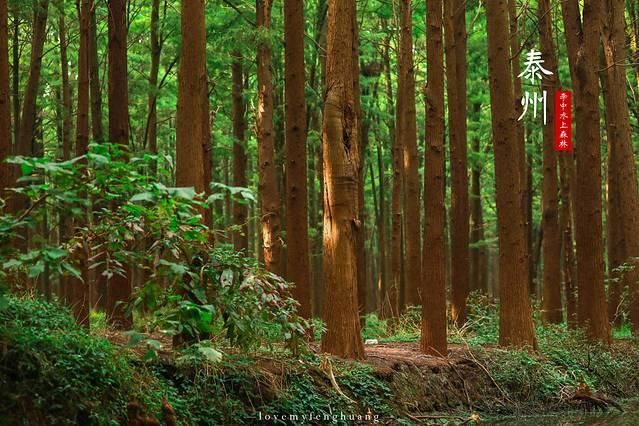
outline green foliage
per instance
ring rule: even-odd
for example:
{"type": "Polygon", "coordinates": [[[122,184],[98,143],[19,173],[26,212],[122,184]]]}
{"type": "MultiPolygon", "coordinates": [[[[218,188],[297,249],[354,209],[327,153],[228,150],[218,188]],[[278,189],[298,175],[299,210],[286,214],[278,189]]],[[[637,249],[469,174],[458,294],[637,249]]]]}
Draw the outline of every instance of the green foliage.
{"type": "Polygon", "coordinates": [[[308,324],[296,314],[298,304],[292,297],[287,283],[281,278],[258,268],[254,261],[224,248],[215,248],[188,263],[164,261],[143,292],[132,304],[141,305],[146,302],[143,296],[157,291],[150,292],[148,287],[155,287],[162,277],[173,283],[154,300],[148,301],[157,307],[149,323],[150,329],[158,328],[172,335],[186,335],[196,339],[201,335],[213,340],[225,339],[232,345],[248,350],[276,342],[285,342],[290,350],[297,351],[307,332],[308,324]]]}
{"type": "MultiPolygon", "coordinates": [[[[6,252],[2,258],[4,279],[11,274],[18,285],[22,277],[35,278],[46,271],[50,274],[79,276],[82,259],[91,256],[91,268],[102,266],[107,276],[126,274],[127,265],[133,262],[148,270],[150,277],[128,309],[148,308],[152,310],[150,329],[159,328],[169,334],[185,336],[194,341],[202,337],[222,339],[245,350],[253,349],[266,342],[284,341],[291,350],[297,351],[306,332],[307,324],[295,314],[298,304],[292,297],[287,283],[279,277],[262,270],[256,262],[223,246],[215,249],[211,243],[211,232],[201,216],[219,198],[220,192],[215,192],[207,198],[190,188],[172,188],[151,179],[144,172],[157,157],[146,155],[140,157],[130,156],[117,144],[93,144],[86,156],[64,162],[51,161],[45,158],[16,157],[12,161],[21,167],[28,185],[17,188],[15,192],[29,199],[32,207],[19,217],[4,216],[8,228],[0,237],[4,241],[14,238],[25,226],[33,229],[50,208],[79,219],[75,234],[58,246],[38,246],[24,253],[6,252]],[[90,226],[86,226],[89,206],[93,212],[90,226]],[[150,247],[141,247],[139,242],[152,241],[150,247]]],[[[215,184],[212,189],[228,194],[234,199],[246,202],[255,201],[248,189],[215,184]]]]}
{"type": "Polygon", "coordinates": [[[115,424],[116,419],[122,418],[127,399],[127,390],[133,380],[126,358],[121,357],[106,340],[90,337],[77,326],[67,310],[37,299],[27,300],[9,297],[6,309],[0,311],[0,339],[4,347],[0,360],[0,401],[0,417],[14,424],[18,424],[24,420],[33,424],[54,424],[73,422],[79,419],[89,419],[104,424],[115,424]]]}

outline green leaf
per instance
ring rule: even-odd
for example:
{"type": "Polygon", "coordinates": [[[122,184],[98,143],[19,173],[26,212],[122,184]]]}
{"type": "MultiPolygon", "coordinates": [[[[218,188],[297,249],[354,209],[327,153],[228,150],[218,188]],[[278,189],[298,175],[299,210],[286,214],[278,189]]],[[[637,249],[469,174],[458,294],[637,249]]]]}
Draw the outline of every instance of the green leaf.
{"type": "Polygon", "coordinates": [[[130,202],[138,202],[142,201],[151,202],[155,201],[155,195],[152,193],[148,192],[145,192],[134,195],[132,198],[131,196],[130,202]]]}
{"type": "Polygon", "coordinates": [[[180,199],[189,200],[189,201],[194,199],[196,195],[196,190],[192,187],[178,187],[176,188],[168,188],[169,194],[174,197],[180,199]]]}
{"type": "Polygon", "coordinates": [[[11,259],[3,264],[3,269],[7,270],[14,269],[18,268],[22,266],[22,262],[16,259],[11,259]]]}
{"type": "Polygon", "coordinates": [[[58,247],[51,247],[53,248],[48,248],[44,250],[45,255],[51,260],[57,260],[62,258],[66,256],[67,255],[67,251],[62,249],[58,247]]]}
{"type": "Polygon", "coordinates": [[[222,360],[222,353],[210,347],[204,346],[199,346],[198,348],[198,352],[202,355],[203,355],[206,360],[212,363],[216,363],[222,360]]]}
{"type": "Polygon", "coordinates": [[[45,265],[43,261],[38,261],[37,263],[33,265],[28,268],[28,278],[35,278],[45,271],[45,265]]]}

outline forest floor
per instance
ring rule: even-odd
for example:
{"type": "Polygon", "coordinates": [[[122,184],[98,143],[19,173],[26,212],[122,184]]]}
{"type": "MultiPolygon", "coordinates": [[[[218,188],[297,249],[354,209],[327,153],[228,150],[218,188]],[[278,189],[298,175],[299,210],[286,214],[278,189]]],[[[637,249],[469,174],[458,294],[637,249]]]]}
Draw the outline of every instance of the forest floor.
{"type": "MultiPolygon", "coordinates": [[[[367,358],[365,362],[352,362],[320,354],[317,341],[308,345],[309,350],[295,356],[276,344],[246,354],[224,346],[214,346],[219,351],[171,350],[171,339],[154,333],[132,344],[136,333],[123,333],[99,327],[88,333],[77,327],[66,309],[40,300],[9,298],[8,308],[0,311],[0,418],[10,424],[127,424],[127,406],[136,402],[152,417],[162,419],[163,399],[173,406],[181,425],[274,424],[468,424],[501,416],[526,415],[580,409],[580,402],[572,399],[582,383],[599,396],[622,402],[639,396],[639,345],[629,340],[618,341],[607,349],[587,343],[580,334],[561,327],[537,327],[540,350],[536,352],[503,349],[496,346],[497,320],[495,308],[475,306],[469,326],[463,330],[451,329],[449,354],[446,358],[423,355],[419,350],[416,318],[406,318],[392,329],[373,316],[368,316],[362,337],[378,339],[379,343],[365,346],[367,358]],[[151,346],[155,356],[148,357],[151,346]]],[[[614,411],[613,404],[601,408],[614,411]]]]}

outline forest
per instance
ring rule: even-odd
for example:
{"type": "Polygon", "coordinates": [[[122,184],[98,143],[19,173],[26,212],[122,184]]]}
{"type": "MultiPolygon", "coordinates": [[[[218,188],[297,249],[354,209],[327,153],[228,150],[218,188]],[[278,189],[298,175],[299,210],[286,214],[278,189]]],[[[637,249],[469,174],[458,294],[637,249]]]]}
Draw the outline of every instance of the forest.
{"type": "Polygon", "coordinates": [[[639,146],[639,2],[629,0],[0,0],[0,425],[67,425],[416,424],[611,425],[639,424],[639,194],[636,156],[639,146]]]}

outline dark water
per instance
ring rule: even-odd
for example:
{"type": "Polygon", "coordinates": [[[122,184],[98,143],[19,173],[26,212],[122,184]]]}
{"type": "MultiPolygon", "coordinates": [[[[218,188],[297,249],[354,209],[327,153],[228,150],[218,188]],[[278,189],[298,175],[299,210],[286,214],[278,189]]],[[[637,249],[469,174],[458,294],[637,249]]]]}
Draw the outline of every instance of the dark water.
{"type": "Polygon", "coordinates": [[[639,426],[639,401],[632,404],[624,404],[625,412],[621,413],[616,410],[611,410],[606,413],[593,413],[573,412],[560,415],[547,415],[513,418],[507,418],[482,422],[482,425],[486,425],[503,426],[507,425],[518,426],[574,426],[578,425],[601,426],[639,426]]]}

